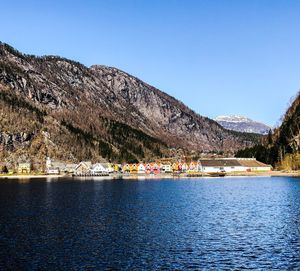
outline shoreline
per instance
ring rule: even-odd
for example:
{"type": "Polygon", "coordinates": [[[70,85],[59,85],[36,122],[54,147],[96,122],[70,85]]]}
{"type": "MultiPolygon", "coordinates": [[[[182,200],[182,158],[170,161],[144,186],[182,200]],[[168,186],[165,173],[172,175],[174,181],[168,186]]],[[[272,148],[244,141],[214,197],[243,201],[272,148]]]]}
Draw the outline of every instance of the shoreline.
{"type": "MultiPolygon", "coordinates": [[[[36,175],[38,174],[18,175],[9,174],[5,175],[0,175],[0,179],[37,179],[41,178],[50,179],[59,179],[63,178],[78,179],[84,179],[88,178],[92,179],[113,180],[122,179],[126,180],[135,179],[178,179],[183,179],[206,178],[217,178],[208,174],[204,175],[197,174],[196,173],[194,177],[193,174],[184,174],[180,175],[164,174],[151,175],[147,174],[134,174],[126,175],[122,174],[105,176],[82,176],[60,175],[48,175],[44,174],[36,175]]],[[[283,171],[272,171],[270,172],[235,172],[227,173],[225,177],[257,177],[261,176],[268,177],[300,177],[300,171],[293,171],[289,172],[283,171]]]]}

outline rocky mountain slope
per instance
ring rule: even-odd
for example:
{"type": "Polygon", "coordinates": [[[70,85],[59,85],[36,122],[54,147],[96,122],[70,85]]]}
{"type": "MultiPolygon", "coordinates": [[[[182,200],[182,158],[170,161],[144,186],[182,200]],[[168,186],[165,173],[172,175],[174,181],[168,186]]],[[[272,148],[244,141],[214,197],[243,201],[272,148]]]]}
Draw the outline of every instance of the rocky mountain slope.
{"type": "Polygon", "coordinates": [[[201,152],[219,151],[232,152],[243,147],[252,145],[259,140],[258,136],[228,131],[210,119],[200,116],[180,102],[167,94],[118,69],[109,67],[96,65],[88,68],[81,64],[70,60],[55,56],[47,56],[39,57],[23,54],[6,44],[0,42],[0,92],[1,112],[0,141],[2,157],[8,157],[12,154],[16,154],[24,160],[33,156],[41,158],[47,155],[55,158],[67,160],[96,159],[102,158],[118,161],[152,158],[170,155],[170,147],[179,148],[201,152]]]}
{"type": "Polygon", "coordinates": [[[300,94],[299,92],[296,98],[287,111],[284,116],[281,124],[279,128],[274,129],[273,133],[269,133],[263,144],[241,150],[237,154],[237,156],[250,157],[254,156],[259,160],[273,165],[279,168],[292,170],[295,169],[300,169],[300,94]]]}
{"type": "Polygon", "coordinates": [[[214,120],[217,122],[225,128],[231,130],[248,133],[256,133],[264,135],[268,134],[268,133],[271,128],[269,126],[246,117],[242,116],[238,116],[234,115],[235,116],[219,116],[214,120]]]}

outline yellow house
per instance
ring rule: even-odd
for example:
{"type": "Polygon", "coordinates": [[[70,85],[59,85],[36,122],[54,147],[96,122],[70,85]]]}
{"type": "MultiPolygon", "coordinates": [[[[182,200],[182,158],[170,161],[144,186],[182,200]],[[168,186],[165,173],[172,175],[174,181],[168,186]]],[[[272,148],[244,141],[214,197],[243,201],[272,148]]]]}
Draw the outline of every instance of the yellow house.
{"type": "Polygon", "coordinates": [[[126,171],[127,173],[130,172],[130,165],[128,164],[124,164],[122,169],[123,169],[124,174],[126,171]]]}
{"type": "Polygon", "coordinates": [[[119,172],[120,168],[121,167],[117,164],[114,164],[113,166],[114,172],[119,172]]]}
{"type": "Polygon", "coordinates": [[[19,173],[17,174],[30,174],[31,170],[31,164],[29,163],[19,163],[17,172],[19,173]]]}
{"type": "Polygon", "coordinates": [[[138,165],[136,164],[131,164],[129,165],[130,167],[130,173],[137,173],[138,171],[138,165]]]}
{"type": "Polygon", "coordinates": [[[173,163],[172,166],[172,170],[175,171],[173,172],[178,171],[178,163],[173,163]]]}

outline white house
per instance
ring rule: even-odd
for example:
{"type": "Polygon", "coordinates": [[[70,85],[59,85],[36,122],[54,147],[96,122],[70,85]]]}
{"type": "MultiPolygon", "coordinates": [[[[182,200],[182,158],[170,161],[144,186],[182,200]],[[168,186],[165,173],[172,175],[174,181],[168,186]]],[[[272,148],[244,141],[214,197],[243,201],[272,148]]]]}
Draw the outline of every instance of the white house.
{"type": "Polygon", "coordinates": [[[138,165],[138,173],[142,174],[145,173],[146,169],[145,165],[141,163],[138,165]]]}
{"type": "Polygon", "coordinates": [[[62,162],[57,161],[53,161],[49,158],[51,157],[47,157],[46,162],[46,173],[49,174],[58,174],[62,173],[66,171],[66,164],[62,162]]]}
{"type": "Polygon", "coordinates": [[[49,175],[59,175],[60,173],[59,169],[54,167],[49,167],[46,169],[46,173],[49,175]]]}
{"type": "Polygon", "coordinates": [[[77,166],[77,164],[73,164],[69,163],[71,164],[66,164],[65,171],[66,173],[73,174],[75,173],[75,170],[77,166]]]}
{"type": "Polygon", "coordinates": [[[102,166],[106,169],[108,173],[113,173],[114,172],[114,168],[112,164],[110,163],[102,163],[102,166]]]}
{"type": "Polygon", "coordinates": [[[185,163],[182,163],[182,171],[184,172],[188,171],[189,167],[187,163],[183,162],[185,163]]]}
{"type": "Polygon", "coordinates": [[[104,167],[101,163],[97,163],[93,165],[92,166],[90,170],[90,171],[92,175],[107,174],[109,173],[108,169],[104,167]]]}
{"type": "Polygon", "coordinates": [[[74,173],[77,175],[89,175],[90,173],[90,171],[92,164],[90,161],[83,161],[79,163],[76,167],[74,173]]]}
{"type": "Polygon", "coordinates": [[[192,161],[188,164],[188,168],[187,172],[191,173],[195,173],[199,172],[199,163],[197,162],[192,161]]]}
{"type": "Polygon", "coordinates": [[[161,171],[166,173],[170,173],[174,170],[172,170],[172,166],[173,165],[169,164],[165,163],[167,164],[161,164],[161,171]]]}

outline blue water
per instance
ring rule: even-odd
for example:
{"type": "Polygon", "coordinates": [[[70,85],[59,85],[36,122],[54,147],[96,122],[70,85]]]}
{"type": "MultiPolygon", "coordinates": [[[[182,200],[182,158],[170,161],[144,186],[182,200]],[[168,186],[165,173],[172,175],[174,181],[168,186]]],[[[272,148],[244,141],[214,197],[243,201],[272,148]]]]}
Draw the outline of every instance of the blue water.
{"type": "Polygon", "coordinates": [[[14,180],[0,181],[0,270],[8,270],[171,270],[239,270],[243,269],[300,270],[300,178],[251,178],[214,178],[186,180],[118,181],[81,181],[69,179],[57,181],[36,180],[20,181],[14,180]]]}

